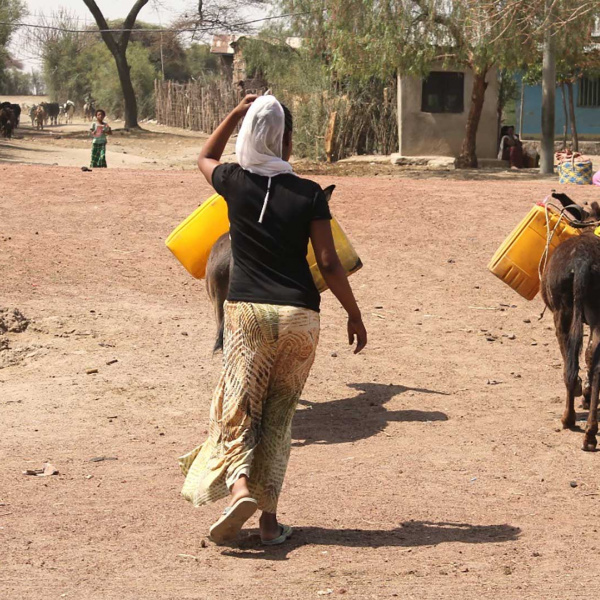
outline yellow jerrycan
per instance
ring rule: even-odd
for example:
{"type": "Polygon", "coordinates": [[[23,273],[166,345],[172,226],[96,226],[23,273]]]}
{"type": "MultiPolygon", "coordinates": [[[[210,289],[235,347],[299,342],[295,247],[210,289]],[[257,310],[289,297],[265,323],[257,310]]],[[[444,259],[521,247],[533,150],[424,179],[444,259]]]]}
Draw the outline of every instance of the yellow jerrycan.
{"type": "Polygon", "coordinates": [[[492,258],[488,266],[489,270],[527,300],[533,300],[540,288],[539,267],[543,258],[547,261],[558,246],[568,238],[579,235],[579,230],[571,226],[565,218],[543,205],[535,205],[500,246],[492,258]],[[547,257],[543,257],[548,245],[547,257]]]}
{"type": "MultiPolygon", "coordinates": [[[[212,248],[216,241],[225,233],[229,231],[228,215],[226,202],[222,196],[214,194],[173,230],[164,243],[191,275],[199,279],[204,278],[206,273],[206,266],[212,248]]],[[[331,223],[334,242],[338,256],[347,274],[353,274],[362,267],[362,263],[348,238],[337,221],[333,218],[331,223]]],[[[312,244],[308,244],[307,261],[317,288],[321,292],[326,290],[327,286],[318,268],[312,244]]]]}
{"type": "Polygon", "coordinates": [[[223,197],[218,194],[214,194],[209,198],[180,224],[173,231],[165,241],[166,245],[191,275],[200,279],[205,277],[207,263],[212,247],[223,234],[229,231],[229,225],[227,205],[223,197]]]}

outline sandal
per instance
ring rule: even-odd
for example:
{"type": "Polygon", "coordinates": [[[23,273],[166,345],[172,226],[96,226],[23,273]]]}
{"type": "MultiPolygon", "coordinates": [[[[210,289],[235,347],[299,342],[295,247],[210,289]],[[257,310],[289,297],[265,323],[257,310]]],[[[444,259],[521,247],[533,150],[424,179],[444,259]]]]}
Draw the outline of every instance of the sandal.
{"type": "Polygon", "coordinates": [[[293,529],[291,526],[280,524],[281,534],[277,537],[271,540],[261,540],[262,545],[267,546],[271,546],[283,544],[293,533],[293,529]]]}
{"type": "Polygon", "coordinates": [[[222,516],[210,528],[209,533],[209,537],[214,543],[221,544],[234,540],[236,538],[245,522],[255,513],[258,507],[257,500],[249,497],[246,497],[239,500],[232,506],[225,509],[222,516]]]}

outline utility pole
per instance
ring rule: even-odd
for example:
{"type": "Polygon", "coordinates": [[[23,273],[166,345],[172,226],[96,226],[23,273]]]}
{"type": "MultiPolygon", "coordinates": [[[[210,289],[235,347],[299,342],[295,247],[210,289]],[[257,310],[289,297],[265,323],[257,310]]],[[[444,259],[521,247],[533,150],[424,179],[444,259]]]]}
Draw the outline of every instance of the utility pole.
{"type": "Polygon", "coordinates": [[[544,34],[543,51],[542,92],[542,108],[541,127],[542,133],[540,170],[541,174],[552,174],[554,170],[554,148],[555,126],[555,104],[556,80],[555,33],[554,21],[553,0],[546,0],[546,26],[544,34]]]}

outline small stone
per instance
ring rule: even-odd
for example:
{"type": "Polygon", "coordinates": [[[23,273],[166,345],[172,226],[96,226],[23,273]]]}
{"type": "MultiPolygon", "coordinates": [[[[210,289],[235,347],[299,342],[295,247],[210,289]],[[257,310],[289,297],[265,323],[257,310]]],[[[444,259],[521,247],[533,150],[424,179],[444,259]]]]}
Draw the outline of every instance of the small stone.
{"type": "Polygon", "coordinates": [[[504,574],[507,575],[511,575],[512,573],[513,572],[511,567],[509,566],[505,566],[504,569],[504,574]]]}
{"type": "Polygon", "coordinates": [[[494,336],[488,335],[487,337],[486,335],[486,340],[490,342],[492,342],[496,341],[496,338],[494,336]]]}
{"type": "Polygon", "coordinates": [[[575,481],[571,481],[570,483],[570,487],[572,488],[576,488],[578,487],[578,483],[575,481]]]}
{"type": "Polygon", "coordinates": [[[112,359],[108,361],[107,360],[106,365],[110,365],[109,366],[118,362],[118,360],[116,359],[112,359]]]}
{"type": "Polygon", "coordinates": [[[182,336],[186,336],[187,337],[189,335],[188,332],[184,331],[182,331],[181,334],[182,336]]]}
{"type": "Polygon", "coordinates": [[[538,343],[534,341],[534,342],[531,343],[531,346],[537,346],[538,344],[538,343]]]}
{"type": "Polygon", "coordinates": [[[531,321],[529,318],[527,318],[523,320],[523,322],[528,324],[532,322],[531,321]]]}
{"type": "Polygon", "coordinates": [[[200,543],[201,548],[205,548],[207,547],[207,543],[205,539],[202,539],[200,543]]]}
{"type": "Polygon", "coordinates": [[[509,340],[514,340],[516,339],[516,335],[512,333],[510,334],[508,334],[507,337],[509,340]]]}
{"type": "Polygon", "coordinates": [[[332,352],[331,355],[331,357],[335,358],[339,356],[338,355],[337,352],[332,352]]]}
{"type": "Polygon", "coordinates": [[[89,368],[91,369],[86,369],[86,374],[90,375],[92,374],[96,374],[100,371],[96,368],[89,368]]]}

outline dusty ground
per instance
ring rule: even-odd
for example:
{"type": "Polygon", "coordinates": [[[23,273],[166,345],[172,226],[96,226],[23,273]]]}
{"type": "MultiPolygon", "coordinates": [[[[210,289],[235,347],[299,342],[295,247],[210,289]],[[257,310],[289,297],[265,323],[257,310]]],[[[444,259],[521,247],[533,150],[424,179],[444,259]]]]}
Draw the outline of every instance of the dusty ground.
{"type": "MultiPolygon", "coordinates": [[[[0,548],[0,597],[10,600],[64,598],[94,600],[273,598],[301,599],[343,595],[350,598],[588,598],[596,587],[600,516],[599,455],[581,452],[582,433],[558,431],[563,395],[559,354],[549,316],[538,322],[542,301],[526,302],[486,271],[487,260],[534,201],[543,198],[556,181],[466,181],[380,177],[318,177],[320,184],[337,184],[331,206],[353,239],[366,267],[351,278],[371,336],[365,353],[354,357],[344,343],[344,316],[329,293],[324,296],[319,354],[294,424],[294,447],[280,507],[282,521],[297,528],[292,541],[282,548],[262,549],[252,529],[239,547],[223,548],[203,544],[207,530],[222,506],[194,509],[178,496],[183,481],[175,459],[202,440],[221,360],[210,353],[215,328],[202,283],[192,280],[163,246],[166,235],[211,192],[197,172],[110,169],[87,174],[73,168],[0,164],[0,308],[18,308],[31,322],[26,331],[3,334],[0,344],[0,548]],[[41,467],[49,460],[61,474],[47,477],[27,476],[22,471],[41,467]]],[[[595,198],[596,189],[568,188],[579,201],[595,198]]]]}
{"type": "MultiPolygon", "coordinates": [[[[109,168],[165,170],[196,170],[196,159],[200,148],[207,138],[206,134],[159,125],[153,122],[141,122],[142,131],[125,131],[122,121],[108,119],[114,132],[107,145],[107,161],[109,168]]],[[[85,122],[80,115],[76,115],[72,124],[63,123],[56,126],[48,126],[41,132],[32,127],[26,110],[21,118],[21,124],[12,140],[0,139],[0,163],[9,163],[79,167],[89,165],[90,153],[89,122],[85,122]]],[[[527,181],[548,179],[536,170],[529,169],[517,171],[500,168],[489,168],[478,170],[445,170],[406,166],[395,166],[378,156],[372,162],[366,157],[355,157],[331,165],[303,160],[293,160],[297,171],[309,176],[409,177],[413,179],[429,179],[477,181],[527,181]]],[[[235,136],[224,152],[223,161],[234,160],[235,136]]],[[[600,156],[592,156],[595,168],[600,170],[600,156]]],[[[11,101],[23,100],[29,97],[11,97],[11,101]]]]}

